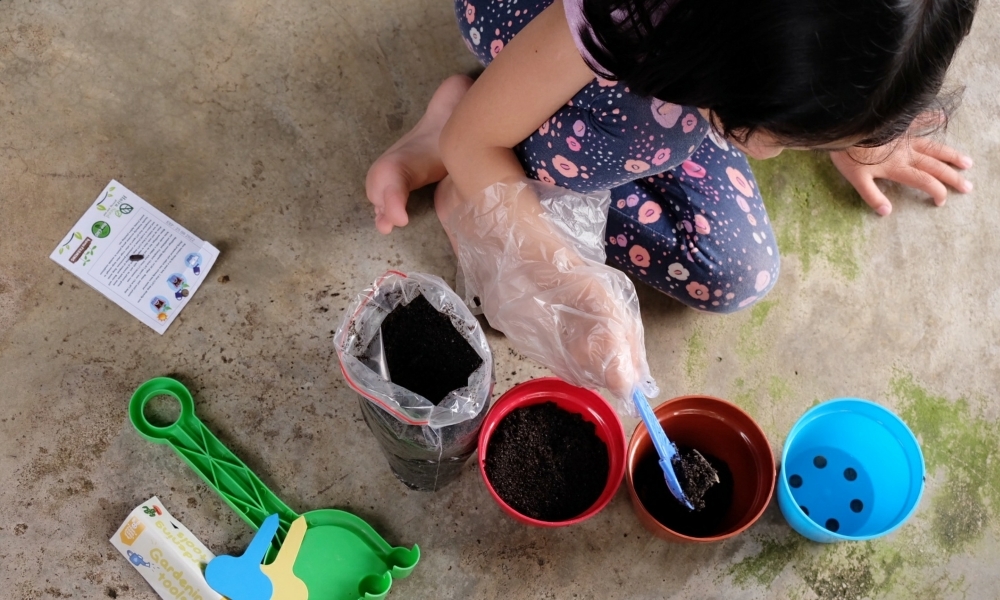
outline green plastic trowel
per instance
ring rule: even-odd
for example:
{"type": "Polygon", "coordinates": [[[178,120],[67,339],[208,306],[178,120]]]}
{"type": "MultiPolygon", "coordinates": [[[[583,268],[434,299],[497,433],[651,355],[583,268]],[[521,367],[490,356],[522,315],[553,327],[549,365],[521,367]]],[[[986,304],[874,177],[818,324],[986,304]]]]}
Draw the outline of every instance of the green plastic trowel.
{"type": "MultiPolygon", "coordinates": [[[[149,441],[170,445],[193,470],[256,532],[270,515],[279,515],[278,531],[267,553],[265,563],[273,562],[291,526],[300,516],[289,508],[262,483],[259,478],[217,439],[196,416],[192,396],[184,385],[172,378],[155,378],[136,389],[129,406],[130,419],[140,434],[149,441]],[[180,403],[180,416],[173,424],[161,427],[151,424],[144,415],[145,406],[152,398],[164,395],[172,397],[180,403]]],[[[295,576],[306,584],[309,600],[380,600],[388,594],[393,580],[408,577],[421,557],[419,548],[392,547],[366,522],[350,513],[333,509],[320,509],[304,513],[306,530],[292,568],[295,576]]]]}

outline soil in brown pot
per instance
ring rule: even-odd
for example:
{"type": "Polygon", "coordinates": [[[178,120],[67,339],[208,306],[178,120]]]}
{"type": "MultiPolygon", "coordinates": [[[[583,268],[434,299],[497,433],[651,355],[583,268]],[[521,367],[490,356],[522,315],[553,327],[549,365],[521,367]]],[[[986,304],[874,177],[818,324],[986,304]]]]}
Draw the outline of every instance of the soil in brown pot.
{"type": "MultiPolygon", "coordinates": [[[[725,518],[733,502],[733,479],[731,471],[726,463],[709,454],[701,453],[718,475],[719,482],[712,485],[705,491],[703,497],[704,507],[699,510],[692,511],[678,501],[668,489],[656,450],[651,448],[640,457],[633,474],[633,481],[636,493],[643,506],[660,523],[675,532],[692,537],[710,537],[721,533],[725,518]]],[[[687,482],[683,480],[683,471],[678,470],[678,476],[684,489],[689,489],[687,482]]],[[[691,448],[681,447],[677,449],[682,457],[690,453],[691,448]]]]}

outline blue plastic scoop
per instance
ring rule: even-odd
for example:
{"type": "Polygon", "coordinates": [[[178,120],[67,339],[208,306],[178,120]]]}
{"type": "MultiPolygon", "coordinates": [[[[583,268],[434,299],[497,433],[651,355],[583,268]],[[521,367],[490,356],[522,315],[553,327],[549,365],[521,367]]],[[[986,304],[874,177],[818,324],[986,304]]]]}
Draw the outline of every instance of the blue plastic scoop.
{"type": "Polygon", "coordinates": [[[275,514],[266,518],[254,536],[249,546],[241,557],[219,556],[208,563],[205,572],[206,580],[215,591],[235,600],[272,600],[273,587],[270,578],[261,571],[261,564],[279,527],[279,516],[275,514]]]}
{"type": "Polygon", "coordinates": [[[679,454],[676,446],[667,436],[644,394],[637,387],[633,392],[632,399],[644,423],[659,457],[659,464],[663,472],[667,486],[673,496],[688,509],[694,511],[696,506],[689,498],[677,475],[674,466],[675,460],[681,468],[685,468],[687,463],[693,463],[691,470],[696,472],[685,472],[685,481],[700,495],[695,501],[703,508],[701,497],[707,489],[719,481],[717,472],[697,450],[693,450],[682,458],[679,454]],[[698,482],[699,477],[702,481],[698,482]]]}

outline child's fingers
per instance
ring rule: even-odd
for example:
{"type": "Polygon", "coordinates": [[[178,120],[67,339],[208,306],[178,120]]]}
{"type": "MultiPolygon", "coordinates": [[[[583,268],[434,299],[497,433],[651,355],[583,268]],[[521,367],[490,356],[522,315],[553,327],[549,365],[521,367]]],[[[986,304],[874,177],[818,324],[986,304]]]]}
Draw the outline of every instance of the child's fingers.
{"type": "Polygon", "coordinates": [[[891,174],[891,179],[907,186],[924,191],[932,197],[935,205],[940,206],[944,204],[947,198],[947,190],[944,184],[929,173],[916,167],[900,168],[891,174]]]}
{"type": "Polygon", "coordinates": [[[921,155],[915,163],[914,166],[929,174],[941,182],[961,192],[966,193],[972,191],[972,184],[963,177],[956,169],[932,156],[928,155],[921,155]]]}
{"type": "Polygon", "coordinates": [[[973,162],[971,158],[962,154],[957,150],[947,145],[935,141],[928,138],[916,138],[911,141],[912,148],[922,154],[928,155],[941,161],[955,166],[962,169],[967,169],[973,167],[973,162]]]}
{"type": "Polygon", "coordinates": [[[612,348],[605,349],[605,354],[611,356],[604,374],[607,388],[614,397],[624,401],[628,401],[633,389],[643,376],[637,370],[639,358],[636,354],[636,350],[630,342],[627,346],[621,345],[621,340],[608,340],[617,345],[612,348]]]}
{"type": "Polygon", "coordinates": [[[877,186],[872,178],[868,176],[861,177],[857,176],[850,181],[864,200],[875,212],[881,216],[886,216],[890,214],[892,210],[892,205],[888,199],[877,186]]]}

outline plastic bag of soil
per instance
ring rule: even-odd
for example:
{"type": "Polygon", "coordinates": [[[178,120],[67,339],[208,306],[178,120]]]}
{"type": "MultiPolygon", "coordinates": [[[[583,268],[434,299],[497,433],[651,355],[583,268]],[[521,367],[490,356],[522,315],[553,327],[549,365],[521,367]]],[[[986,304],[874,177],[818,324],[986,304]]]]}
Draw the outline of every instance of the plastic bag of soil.
{"type": "Polygon", "coordinates": [[[492,354],[480,324],[458,296],[439,277],[425,274],[390,271],[383,275],[352,301],[333,339],[346,383],[359,393],[362,415],[381,447],[395,475],[411,489],[435,491],[457,478],[477,445],[479,429],[486,414],[494,382],[492,354]],[[427,397],[413,390],[422,389],[427,397]],[[455,331],[448,330],[448,320],[455,331]]]}

